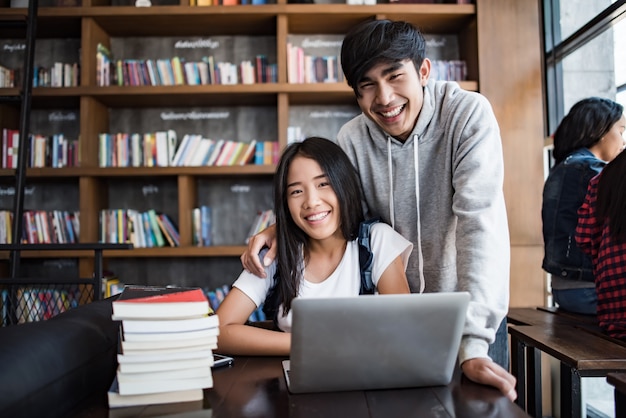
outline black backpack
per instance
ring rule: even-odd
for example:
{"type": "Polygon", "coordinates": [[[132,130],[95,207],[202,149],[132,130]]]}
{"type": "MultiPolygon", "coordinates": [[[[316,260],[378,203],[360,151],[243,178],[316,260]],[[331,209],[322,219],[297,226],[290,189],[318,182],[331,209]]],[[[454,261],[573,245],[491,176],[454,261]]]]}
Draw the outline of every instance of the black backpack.
{"type": "MultiPolygon", "coordinates": [[[[374,294],[375,288],[371,276],[371,272],[373,261],[373,254],[370,244],[371,226],[380,221],[379,217],[360,222],[357,240],[359,247],[359,260],[361,280],[360,290],[359,294],[374,294]]],[[[278,269],[274,276],[274,284],[270,289],[263,304],[262,310],[265,314],[267,319],[272,319],[276,328],[277,328],[278,309],[280,304],[279,292],[277,286],[279,280],[278,269]]]]}

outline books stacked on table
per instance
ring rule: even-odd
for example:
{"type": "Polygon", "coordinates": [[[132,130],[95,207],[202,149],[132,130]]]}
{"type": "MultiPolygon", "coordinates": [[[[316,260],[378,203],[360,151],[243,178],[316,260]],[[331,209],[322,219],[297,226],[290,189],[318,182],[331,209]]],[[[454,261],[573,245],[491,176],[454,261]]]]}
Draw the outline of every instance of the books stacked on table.
{"type": "Polygon", "coordinates": [[[121,321],[117,374],[108,394],[109,407],[116,407],[201,400],[203,396],[203,389],[212,387],[213,350],[217,348],[218,318],[211,309],[207,298],[201,288],[179,288],[144,286],[125,286],[117,300],[113,301],[113,320],[121,321]]]}

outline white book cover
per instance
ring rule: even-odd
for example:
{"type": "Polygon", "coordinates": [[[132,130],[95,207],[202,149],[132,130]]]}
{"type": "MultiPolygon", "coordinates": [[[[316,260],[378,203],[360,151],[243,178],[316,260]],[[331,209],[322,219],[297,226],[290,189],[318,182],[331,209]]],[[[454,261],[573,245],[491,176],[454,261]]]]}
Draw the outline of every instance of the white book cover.
{"type": "Polygon", "coordinates": [[[177,339],[157,341],[135,341],[121,340],[120,342],[123,352],[131,351],[152,350],[171,349],[185,347],[191,347],[195,348],[199,346],[205,346],[211,348],[215,348],[217,345],[217,335],[210,336],[206,336],[198,338],[186,339],[177,339]]]}
{"type": "Polygon", "coordinates": [[[192,159],[190,163],[191,166],[200,166],[205,159],[213,142],[213,139],[205,138],[201,137],[192,159]]]}
{"type": "Polygon", "coordinates": [[[208,343],[197,345],[192,345],[188,346],[182,345],[174,347],[134,348],[128,348],[128,344],[125,345],[123,340],[121,343],[121,351],[123,355],[151,355],[149,356],[165,355],[203,350],[217,350],[217,337],[215,340],[208,343]]]}
{"type": "Polygon", "coordinates": [[[172,166],[180,166],[182,165],[181,161],[183,158],[187,149],[187,146],[190,140],[191,135],[186,134],[183,138],[180,145],[179,145],[172,162],[172,166]]]}
{"type": "Polygon", "coordinates": [[[166,131],[156,131],[156,166],[163,167],[169,166],[168,149],[168,140],[166,131]]]}
{"type": "Polygon", "coordinates": [[[152,320],[128,319],[122,320],[122,327],[125,333],[173,332],[175,333],[179,332],[199,330],[209,328],[218,327],[219,323],[217,315],[211,315],[197,318],[152,320]]]}
{"type": "Polygon", "coordinates": [[[118,376],[119,395],[132,395],[185,390],[211,388],[213,384],[212,374],[207,375],[209,376],[202,377],[179,379],[140,380],[120,380],[118,376]]]}
{"type": "Polygon", "coordinates": [[[124,340],[128,341],[154,342],[161,341],[183,340],[215,336],[219,335],[219,328],[216,327],[200,330],[181,332],[175,332],[159,333],[155,332],[151,333],[128,333],[124,334],[124,340]]]}
{"type": "Polygon", "coordinates": [[[189,368],[194,368],[211,367],[214,363],[214,359],[212,355],[207,357],[192,359],[187,359],[156,362],[151,362],[119,363],[118,371],[125,373],[140,373],[182,369],[189,368]]]}
{"type": "Polygon", "coordinates": [[[195,367],[161,371],[136,373],[127,373],[121,372],[118,367],[117,376],[119,382],[142,381],[151,380],[172,379],[205,378],[211,376],[212,370],[210,366],[206,366],[202,367],[195,367]]]}
{"type": "Polygon", "coordinates": [[[201,358],[212,357],[213,353],[211,349],[201,349],[203,350],[173,352],[167,353],[157,353],[155,354],[142,352],[138,353],[133,353],[117,354],[118,364],[131,363],[141,363],[160,362],[182,360],[199,359],[201,358]]]}
{"type": "Polygon", "coordinates": [[[177,144],[178,143],[176,131],[169,129],[167,132],[167,156],[168,166],[173,166],[173,161],[175,156],[177,144]]]}
{"type": "Polygon", "coordinates": [[[119,392],[119,385],[116,377],[107,394],[109,408],[117,408],[134,406],[172,403],[198,401],[201,405],[204,393],[202,389],[193,389],[178,391],[172,391],[155,393],[131,395],[121,395],[119,392]]]}

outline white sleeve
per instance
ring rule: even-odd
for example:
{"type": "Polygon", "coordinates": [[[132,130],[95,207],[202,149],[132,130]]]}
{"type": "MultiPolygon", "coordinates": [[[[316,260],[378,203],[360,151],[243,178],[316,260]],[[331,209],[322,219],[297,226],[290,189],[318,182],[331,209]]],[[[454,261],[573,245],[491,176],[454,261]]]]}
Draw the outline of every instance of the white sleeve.
{"type": "Polygon", "coordinates": [[[276,269],[276,261],[269,266],[265,268],[265,272],[268,278],[261,278],[244,270],[233,284],[233,287],[237,288],[247,295],[255,304],[258,308],[265,300],[267,294],[274,281],[273,279],[276,269]]]}
{"type": "Polygon", "coordinates": [[[390,226],[382,222],[378,222],[372,226],[370,236],[370,246],[373,253],[372,281],[376,284],[387,267],[400,255],[404,265],[405,272],[407,267],[409,258],[413,248],[413,244],[398,233],[390,226]]]}

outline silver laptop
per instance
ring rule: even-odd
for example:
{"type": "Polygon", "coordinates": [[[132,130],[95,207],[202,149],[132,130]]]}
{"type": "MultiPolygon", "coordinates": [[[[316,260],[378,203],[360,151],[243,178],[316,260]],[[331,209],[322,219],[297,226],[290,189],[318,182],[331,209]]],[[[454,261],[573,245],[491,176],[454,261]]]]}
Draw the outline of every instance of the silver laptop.
{"type": "Polygon", "coordinates": [[[365,295],[342,298],[296,298],[292,303],[293,316],[290,359],[282,362],[289,392],[300,393],[378,389],[445,385],[450,383],[456,364],[470,294],[466,292],[440,293],[393,295],[365,295]]]}

